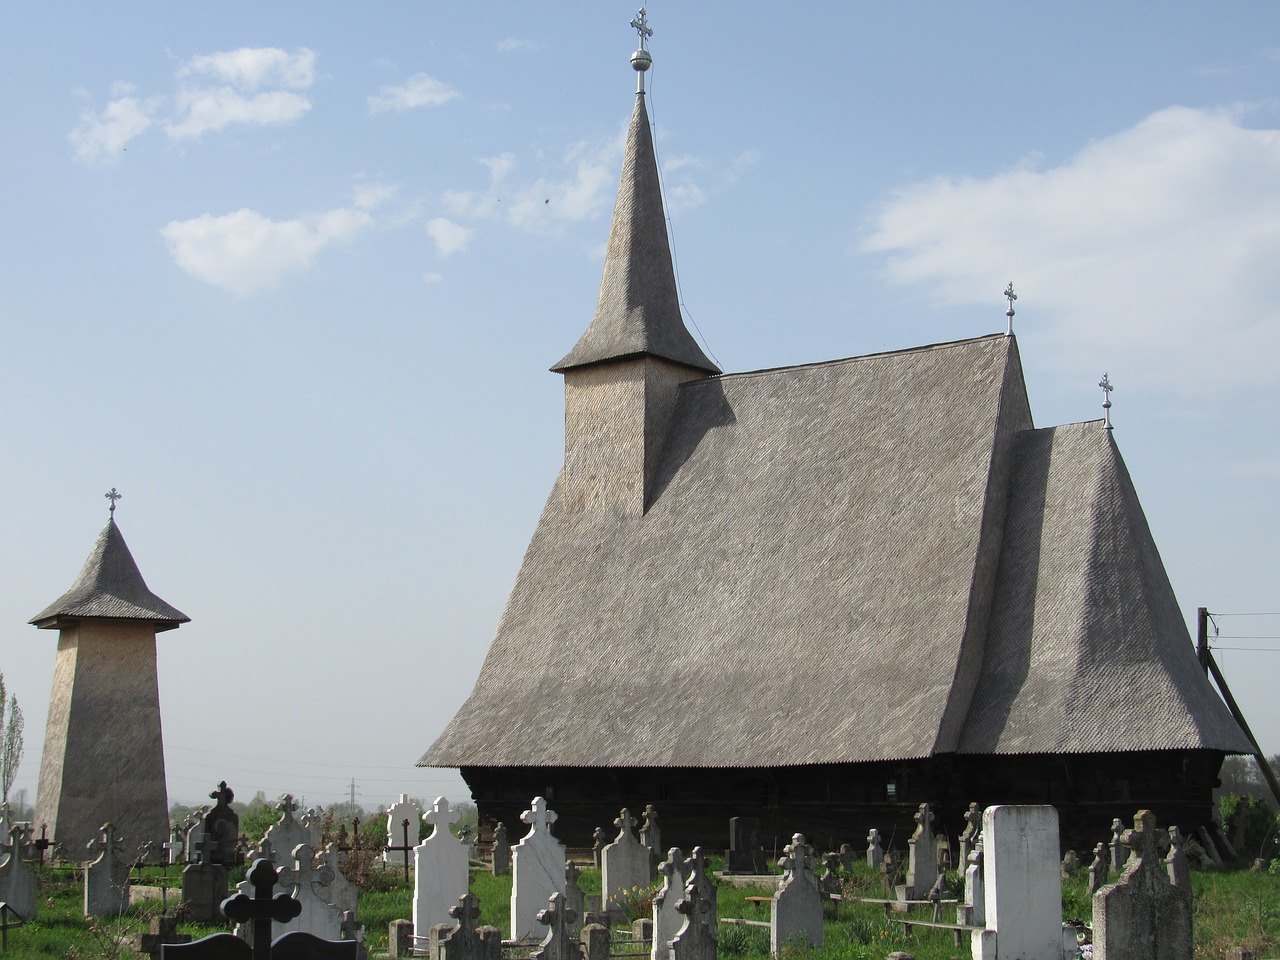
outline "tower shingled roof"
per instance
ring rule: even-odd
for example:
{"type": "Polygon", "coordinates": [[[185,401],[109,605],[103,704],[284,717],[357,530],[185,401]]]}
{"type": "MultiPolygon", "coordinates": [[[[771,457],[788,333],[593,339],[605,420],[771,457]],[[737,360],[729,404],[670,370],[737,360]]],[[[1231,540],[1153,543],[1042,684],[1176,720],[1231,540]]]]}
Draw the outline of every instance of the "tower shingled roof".
{"type": "Polygon", "coordinates": [[[68,591],[29,621],[41,629],[57,628],[64,619],[105,618],[155,621],[158,631],[174,628],[191,619],[151,592],[147,586],[116,523],[112,518],[101,532],[76,581],[68,591]]]}
{"type": "Polygon", "coordinates": [[[551,369],[560,372],[605,361],[645,355],[655,356],[715,374],[721,371],[706,356],[686,328],[681,317],[654,150],[643,93],[638,93],[629,131],[596,310],[592,322],[571,351],[551,369]]]}

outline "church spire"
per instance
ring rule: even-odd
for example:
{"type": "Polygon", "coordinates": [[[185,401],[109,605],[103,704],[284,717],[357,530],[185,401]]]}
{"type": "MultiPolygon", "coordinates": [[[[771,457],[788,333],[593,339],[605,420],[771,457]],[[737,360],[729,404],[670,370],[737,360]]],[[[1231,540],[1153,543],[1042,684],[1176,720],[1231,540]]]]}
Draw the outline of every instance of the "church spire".
{"type": "Polygon", "coordinates": [[[641,79],[630,124],[619,189],[615,205],[597,306],[592,322],[572,350],[551,370],[561,372],[606,361],[650,355],[710,373],[720,373],[690,335],[681,318],[656,160],[641,78],[653,60],[643,42],[651,33],[643,9],[633,23],[641,37],[641,44],[631,61],[641,79]]]}

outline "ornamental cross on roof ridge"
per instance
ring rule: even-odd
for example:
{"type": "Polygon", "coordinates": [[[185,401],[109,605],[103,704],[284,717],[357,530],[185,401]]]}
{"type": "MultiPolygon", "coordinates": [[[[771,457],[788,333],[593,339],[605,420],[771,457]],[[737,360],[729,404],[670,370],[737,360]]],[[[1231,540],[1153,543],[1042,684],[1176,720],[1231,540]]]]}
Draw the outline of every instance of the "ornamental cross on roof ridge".
{"type": "Polygon", "coordinates": [[[114,512],[116,508],[116,503],[123,497],[113,485],[109,492],[103,495],[110,501],[109,513],[110,519],[114,519],[114,512]]]}
{"type": "Polygon", "coordinates": [[[1110,419],[1110,411],[1112,404],[1110,397],[1115,388],[1110,380],[1107,372],[1104,372],[1103,376],[1098,385],[1104,391],[1104,401],[1102,405],[1104,410],[1104,428],[1108,430],[1113,429],[1110,419]]]}
{"type": "Polygon", "coordinates": [[[1008,307],[1006,314],[1008,319],[1007,336],[1012,335],[1013,331],[1013,319],[1015,312],[1013,303],[1018,299],[1011,281],[1004,292],[1004,296],[1008,301],[1008,307]]]}
{"type": "Polygon", "coordinates": [[[630,22],[630,26],[636,30],[639,37],[640,49],[646,49],[646,40],[653,35],[653,30],[648,26],[647,12],[646,7],[642,6],[635,17],[630,22]]]}

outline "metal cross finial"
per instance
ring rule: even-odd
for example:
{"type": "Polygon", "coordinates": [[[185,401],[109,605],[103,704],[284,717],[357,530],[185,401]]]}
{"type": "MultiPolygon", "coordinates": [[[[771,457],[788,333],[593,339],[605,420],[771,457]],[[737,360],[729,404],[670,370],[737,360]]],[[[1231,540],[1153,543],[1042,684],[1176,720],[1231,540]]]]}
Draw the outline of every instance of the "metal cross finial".
{"type": "Polygon", "coordinates": [[[1004,296],[1008,301],[1009,305],[1006,314],[1008,319],[1007,336],[1011,336],[1013,332],[1013,319],[1015,312],[1013,303],[1018,299],[1011,281],[1004,292],[1004,296]]]}
{"type": "Polygon", "coordinates": [[[1110,396],[1115,388],[1111,382],[1108,374],[1104,372],[1103,378],[1099,382],[1099,386],[1104,390],[1104,400],[1103,404],[1104,414],[1104,428],[1111,431],[1113,427],[1110,421],[1110,410],[1112,406],[1110,396]]]}
{"type": "Polygon", "coordinates": [[[648,26],[647,13],[646,8],[642,6],[635,17],[630,22],[630,26],[636,30],[638,34],[641,50],[646,49],[646,40],[653,35],[652,29],[648,26]]]}
{"type": "Polygon", "coordinates": [[[114,520],[114,512],[116,508],[116,502],[123,498],[114,486],[110,491],[103,496],[111,501],[109,509],[110,519],[114,520]]]}

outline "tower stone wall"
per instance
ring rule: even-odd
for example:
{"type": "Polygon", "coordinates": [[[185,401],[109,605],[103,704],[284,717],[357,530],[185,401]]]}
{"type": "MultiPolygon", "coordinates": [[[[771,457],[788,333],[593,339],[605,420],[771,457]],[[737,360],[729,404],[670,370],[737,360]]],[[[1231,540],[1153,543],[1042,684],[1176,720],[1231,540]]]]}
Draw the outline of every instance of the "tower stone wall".
{"type": "Polygon", "coordinates": [[[65,858],[81,860],[86,845],[97,836],[103,823],[110,820],[132,854],[148,839],[159,845],[168,838],[168,811],[156,661],[155,625],[145,621],[93,619],[61,625],[37,796],[36,823],[47,824],[50,836],[60,843],[65,858]]]}

